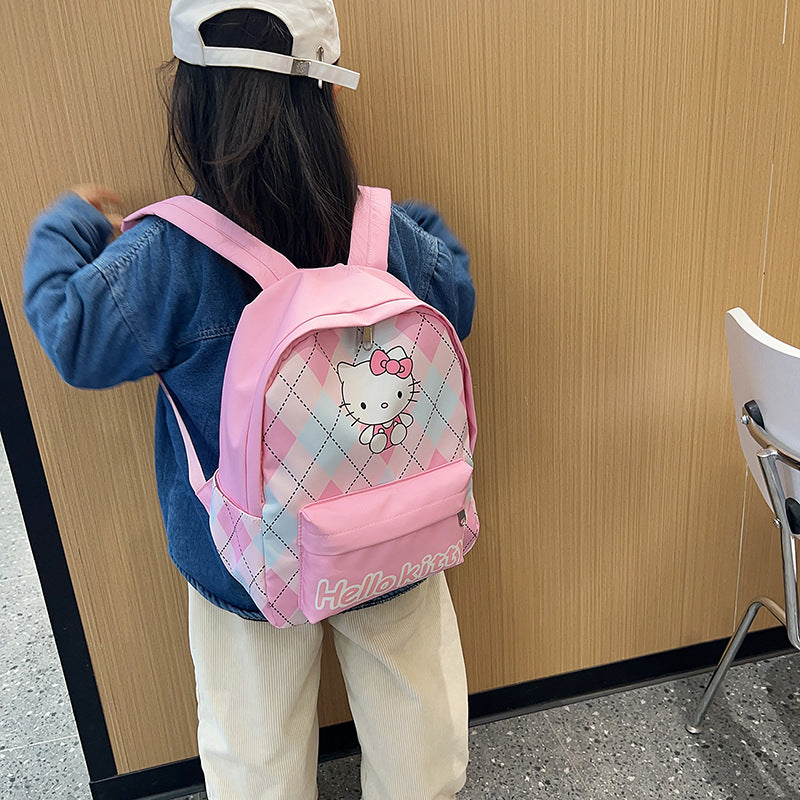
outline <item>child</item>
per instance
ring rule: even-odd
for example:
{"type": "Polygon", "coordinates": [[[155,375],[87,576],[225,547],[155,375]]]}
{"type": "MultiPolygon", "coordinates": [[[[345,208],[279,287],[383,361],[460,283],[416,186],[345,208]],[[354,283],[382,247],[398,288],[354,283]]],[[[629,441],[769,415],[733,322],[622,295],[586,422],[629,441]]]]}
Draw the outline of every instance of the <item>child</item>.
{"type": "MultiPolygon", "coordinates": [[[[173,0],[170,18],[177,64],[170,103],[170,151],[188,172],[198,196],[305,269],[346,261],[358,184],[334,103],[337,81],[354,87],[357,75],[339,67],[338,27],[331,0],[246,0],[243,10],[235,0],[173,0]]],[[[120,201],[112,191],[94,186],[80,186],[62,196],[36,220],[31,232],[24,273],[25,311],[40,342],[64,379],[75,386],[99,389],[159,372],[178,404],[207,476],[217,466],[221,390],[226,360],[239,315],[259,289],[242,272],[171,224],[152,216],[108,244],[120,220],[106,210],[120,201]]],[[[198,740],[209,800],[312,800],[316,797],[317,701],[323,628],[317,624],[277,630],[266,623],[248,595],[223,566],[209,534],[208,516],[189,485],[183,441],[163,392],[159,392],[155,426],[158,491],[172,560],[189,584],[190,647],[195,666],[199,721],[198,740]]],[[[464,784],[467,759],[467,688],[458,628],[445,580],[441,573],[411,589],[329,619],[362,749],[362,787],[365,800],[420,800],[452,798],[464,784]]],[[[451,319],[462,339],[469,333],[475,300],[465,251],[433,210],[411,205],[392,208],[388,270],[451,319]]]]}

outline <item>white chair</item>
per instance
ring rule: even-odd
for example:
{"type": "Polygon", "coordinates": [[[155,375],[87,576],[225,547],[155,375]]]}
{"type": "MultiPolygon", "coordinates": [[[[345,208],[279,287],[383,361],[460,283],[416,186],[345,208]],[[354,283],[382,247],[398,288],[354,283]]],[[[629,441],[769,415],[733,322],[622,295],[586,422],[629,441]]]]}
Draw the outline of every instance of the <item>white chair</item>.
{"type": "Polygon", "coordinates": [[[793,498],[800,497],[800,350],[777,340],[760,329],[741,308],[737,308],[727,312],[725,320],[730,372],[736,413],[740,417],[739,438],[749,469],[774,516],[774,521],[780,532],[784,583],[785,610],[768,597],[758,597],[752,601],[727,647],[695,711],[686,726],[690,733],[699,733],[704,715],[760,608],[765,607],[785,626],[791,645],[800,650],[800,635],[798,621],[797,571],[795,557],[795,536],[800,536],[800,504],[793,498]]]}

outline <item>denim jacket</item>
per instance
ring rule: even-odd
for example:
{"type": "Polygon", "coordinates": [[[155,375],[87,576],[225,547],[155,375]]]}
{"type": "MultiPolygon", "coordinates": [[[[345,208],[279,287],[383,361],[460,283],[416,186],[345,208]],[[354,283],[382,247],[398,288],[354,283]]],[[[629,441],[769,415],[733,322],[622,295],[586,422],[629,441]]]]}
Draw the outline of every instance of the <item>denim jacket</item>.
{"type": "MultiPolygon", "coordinates": [[[[38,217],[31,228],[24,266],[24,310],[36,336],[63,379],[75,387],[101,389],[159,372],[176,400],[207,477],[216,469],[219,455],[219,418],[224,370],[234,331],[249,293],[237,268],[169,223],[151,216],[109,244],[111,225],[99,211],[73,193],[66,193],[38,217]]],[[[264,619],[243,587],[226,571],[213,545],[206,511],[190,488],[184,444],[163,392],[159,390],[155,422],[155,464],[158,492],[171,558],[185,579],[212,603],[248,619],[264,619]]],[[[475,303],[467,254],[435,210],[418,204],[392,205],[388,270],[450,319],[462,339],[469,333],[475,303]]]]}

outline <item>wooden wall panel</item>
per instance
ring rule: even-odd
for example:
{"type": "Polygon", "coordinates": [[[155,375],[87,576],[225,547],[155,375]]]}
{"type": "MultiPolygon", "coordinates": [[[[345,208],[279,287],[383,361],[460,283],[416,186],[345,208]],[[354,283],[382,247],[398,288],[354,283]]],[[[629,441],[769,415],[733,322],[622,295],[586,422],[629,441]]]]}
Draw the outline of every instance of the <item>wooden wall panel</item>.
{"type": "Polygon", "coordinates": [[[730,431],[722,314],[731,305],[757,302],[760,290],[784,3],[526,3],[483,4],[470,15],[454,0],[413,15],[391,4],[348,3],[351,38],[365,73],[363,95],[346,100],[366,135],[364,161],[369,179],[433,200],[445,210],[472,250],[479,301],[476,330],[467,347],[475,363],[481,430],[478,487],[485,527],[478,553],[452,580],[464,627],[474,690],[721,636],[729,631],[741,514],[741,469],[730,431]],[[411,104],[392,102],[398,77],[411,104]],[[388,118],[366,115],[364,109],[389,109],[388,118]]]}
{"type": "Polygon", "coordinates": [[[154,81],[154,70],[171,52],[164,20],[167,4],[154,1],[115,7],[112,21],[107,4],[90,0],[36,0],[23,4],[2,0],[0,7],[5,23],[0,38],[4,93],[0,147],[3,181],[1,238],[5,257],[0,276],[0,293],[9,324],[88,641],[118,769],[123,772],[195,755],[193,676],[186,635],[186,588],[167,558],[153,475],[152,431],[155,384],[152,380],[106,392],[77,391],[62,384],[36,343],[20,311],[20,266],[27,228],[35,213],[63,189],[78,182],[97,181],[119,188],[131,209],[169,190],[160,169],[164,124],[154,81]]]}
{"type": "MultiPolygon", "coordinates": [[[[777,134],[795,124],[796,110],[785,91],[789,73],[782,38],[786,0],[726,3],[672,0],[653,5],[624,0],[464,3],[457,0],[410,0],[406,3],[338,0],[346,65],[362,70],[362,87],[340,96],[365,181],[391,186],[397,198],[418,196],[439,206],[472,252],[479,302],[474,333],[466,345],[474,367],[480,429],[477,490],[484,531],[475,553],[450,579],[461,622],[471,689],[477,691],[714,638],[730,631],[735,599],[744,474],[731,419],[722,317],[729,306],[757,307],[761,293],[771,170],[781,174],[782,238],[770,238],[768,279],[794,281],[798,236],[790,224],[798,147],[777,134]]],[[[63,387],[33,339],[21,314],[19,269],[26,230],[35,212],[62,187],[92,179],[120,188],[131,210],[176,188],[162,176],[163,118],[155,87],[155,67],[170,54],[165,0],[115,6],[113,23],[100,0],[32,0],[24,5],[0,0],[7,24],[0,34],[6,102],[0,106],[0,164],[3,176],[0,287],[64,542],[119,768],[125,772],[194,755],[194,701],[185,630],[185,588],[166,559],[152,476],[152,381],[96,394],[63,387]]],[[[346,703],[330,657],[326,665],[322,723],[345,719],[346,703]]]]}
{"type": "MultiPolygon", "coordinates": [[[[771,334],[796,346],[800,346],[800,240],[798,233],[800,216],[800,5],[791,2],[787,6],[786,33],[781,52],[781,97],[777,115],[777,129],[772,162],[774,166],[767,247],[765,253],[763,298],[760,310],[760,325],[771,334]]],[[[783,606],[783,591],[779,533],[772,523],[772,516],[752,480],[748,478],[747,511],[742,533],[742,562],[738,598],[738,616],[741,616],[751,599],[760,594],[771,596],[783,606]]],[[[769,612],[761,611],[756,621],[756,627],[768,627],[777,624],[769,612]]],[[[755,320],[760,309],[746,309],[755,320]]]]}

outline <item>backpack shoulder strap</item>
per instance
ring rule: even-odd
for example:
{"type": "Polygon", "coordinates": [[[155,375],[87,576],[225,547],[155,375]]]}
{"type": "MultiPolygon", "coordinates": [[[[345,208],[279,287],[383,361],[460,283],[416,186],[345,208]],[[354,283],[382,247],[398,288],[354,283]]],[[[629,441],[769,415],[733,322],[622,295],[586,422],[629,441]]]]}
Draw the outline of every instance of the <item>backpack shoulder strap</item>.
{"type": "Polygon", "coordinates": [[[392,201],[390,190],[381,188],[359,187],[359,195],[354,214],[348,263],[356,265],[365,266],[386,271],[388,267],[388,251],[392,201]]]}
{"type": "MultiPolygon", "coordinates": [[[[129,229],[146,216],[156,215],[174,224],[248,273],[265,289],[297,269],[285,257],[209,206],[190,196],[178,196],[146,207],[128,216],[123,222],[122,231],[129,229]]],[[[361,187],[354,215],[349,263],[386,270],[388,261],[389,224],[391,217],[391,196],[389,190],[361,187]]],[[[159,375],[160,384],[174,413],[186,451],[190,484],[206,509],[210,509],[212,478],[206,479],[184,421],[163,378],[159,375]]]]}
{"type": "Polygon", "coordinates": [[[296,267],[284,256],[211,207],[194,197],[183,195],[158,202],[133,213],[124,220],[122,230],[128,230],[144,217],[151,215],[159,216],[175,225],[231,262],[251,276],[264,289],[296,271],[296,267]]]}
{"type": "Polygon", "coordinates": [[[157,375],[161,387],[173,411],[186,451],[189,479],[190,484],[196,495],[206,509],[210,511],[213,477],[206,479],[201,465],[189,433],[170,391],[161,375],[157,375]]]}
{"type": "MultiPolygon", "coordinates": [[[[156,215],[172,223],[249,274],[264,289],[295,272],[297,268],[282,255],[217,211],[196,198],[184,195],[171,198],[153,204],[133,213],[123,221],[122,230],[128,230],[146,216],[156,215]]],[[[187,428],[173,397],[162,377],[158,375],[159,382],[175,416],[186,451],[190,485],[206,509],[210,510],[213,477],[206,479],[187,428]]]]}

